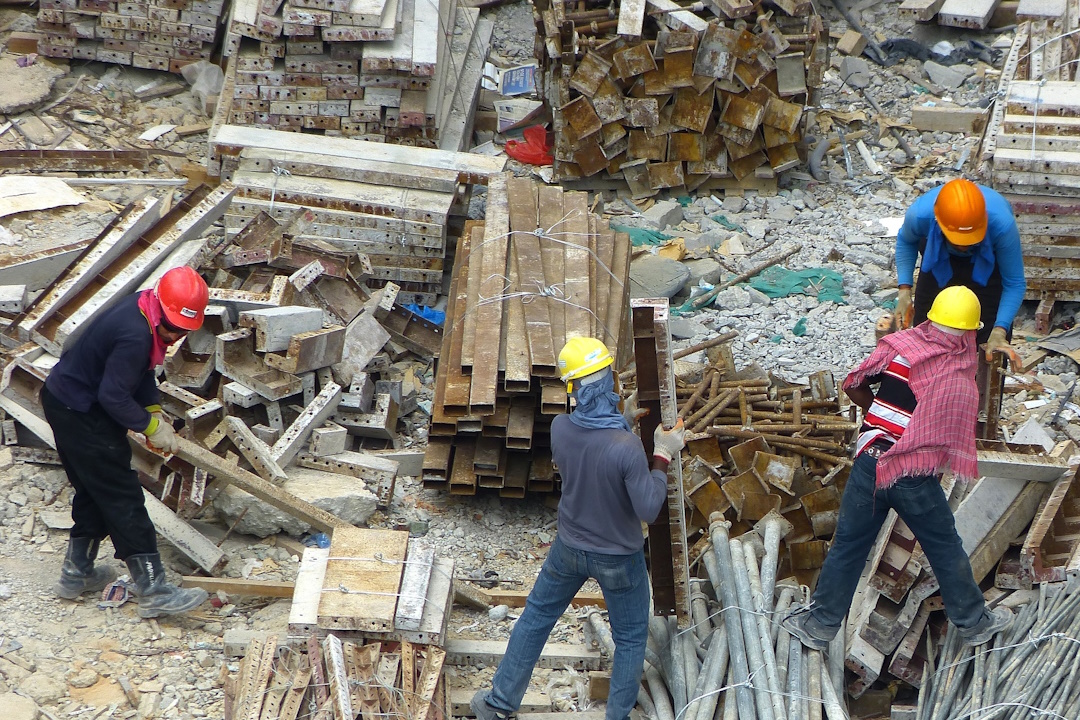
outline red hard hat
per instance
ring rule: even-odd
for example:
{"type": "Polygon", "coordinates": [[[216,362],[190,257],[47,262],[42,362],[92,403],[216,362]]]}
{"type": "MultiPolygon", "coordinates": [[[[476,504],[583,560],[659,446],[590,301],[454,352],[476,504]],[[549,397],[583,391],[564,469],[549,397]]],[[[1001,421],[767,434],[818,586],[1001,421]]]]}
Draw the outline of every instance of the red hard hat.
{"type": "Polygon", "coordinates": [[[167,321],[175,327],[191,331],[199,329],[202,325],[209,294],[208,287],[204,279],[190,266],[182,266],[168,270],[159,280],[157,287],[157,295],[167,321]]]}

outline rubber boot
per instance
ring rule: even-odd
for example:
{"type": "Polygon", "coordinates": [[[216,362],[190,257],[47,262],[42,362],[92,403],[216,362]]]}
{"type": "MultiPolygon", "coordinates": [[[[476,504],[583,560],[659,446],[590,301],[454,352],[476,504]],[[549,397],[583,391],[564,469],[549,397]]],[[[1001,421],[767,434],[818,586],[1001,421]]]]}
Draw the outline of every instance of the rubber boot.
{"type": "Polygon", "coordinates": [[[209,594],[202,588],[180,588],[167,582],[165,573],[159,553],[130,555],[125,561],[135,585],[135,594],[138,598],[138,615],[143,618],[154,618],[164,615],[179,614],[195,608],[207,600],[209,594]]]}
{"type": "Polygon", "coordinates": [[[53,588],[54,593],[61,598],[75,600],[83,593],[100,591],[116,579],[116,572],[108,567],[93,567],[100,544],[99,539],[83,537],[69,538],[65,559],[62,566],[60,580],[53,588]]]}

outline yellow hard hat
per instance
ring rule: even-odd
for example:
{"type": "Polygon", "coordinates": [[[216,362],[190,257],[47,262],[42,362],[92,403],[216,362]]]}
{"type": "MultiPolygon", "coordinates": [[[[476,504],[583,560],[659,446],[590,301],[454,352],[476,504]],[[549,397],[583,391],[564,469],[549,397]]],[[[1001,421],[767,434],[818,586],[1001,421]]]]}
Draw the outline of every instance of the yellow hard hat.
{"type": "Polygon", "coordinates": [[[940,291],[927,315],[928,319],[941,325],[962,330],[977,330],[981,328],[981,304],[974,292],[965,286],[950,286],[940,291]]]}
{"type": "Polygon", "coordinates": [[[561,380],[567,383],[567,393],[572,391],[572,381],[589,375],[612,365],[614,361],[609,349],[599,340],[589,337],[573,337],[566,342],[559,354],[557,362],[561,380]]]}

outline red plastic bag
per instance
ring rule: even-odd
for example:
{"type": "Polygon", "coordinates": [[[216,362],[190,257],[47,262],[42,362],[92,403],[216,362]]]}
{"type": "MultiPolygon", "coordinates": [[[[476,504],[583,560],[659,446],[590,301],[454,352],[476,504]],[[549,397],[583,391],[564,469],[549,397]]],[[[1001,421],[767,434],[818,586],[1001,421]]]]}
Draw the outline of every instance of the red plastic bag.
{"type": "Polygon", "coordinates": [[[542,126],[536,125],[525,129],[523,133],[525,140],[521,142],[513,140],[508,140],[505,145],[505,149],[508,155],[518,161],[534,165],[549,165],[553,164],[552,148],[547,142],[547,130],[542,126]]]}

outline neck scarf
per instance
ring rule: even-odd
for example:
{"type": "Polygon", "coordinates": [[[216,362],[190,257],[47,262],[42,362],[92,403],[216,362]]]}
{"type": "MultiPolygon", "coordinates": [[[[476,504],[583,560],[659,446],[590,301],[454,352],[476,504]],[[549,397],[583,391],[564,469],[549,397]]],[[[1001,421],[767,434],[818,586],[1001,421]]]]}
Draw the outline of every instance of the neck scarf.
{"type": "Polygon", "coordinates": [[[160,303],[152,289],[146,289],[139,294],[138,307],[146,319],[150,328],[152,336],[152,342],[149,360],[149,368],[152,369],[162,364],[166,356],[167,345],[158,334],[157,330],[163,314],[160,303]]]}
{"type": "MultiPolygon", "coordinates": [[[[923,254],[922,268],[931,272],[939,287],[945,287],[952,277],[951,257],[945,235],[935,220],[931,224],[923,254]]],[[[995,266],[996,261],[992,243],[985,240],[971,247],[971,254],[966,256],[973,264],[972,278],[978,285],[985,286],[995,266]]]]}
{"type": "Polygon", "coordinates": [[[908,426],[897,443],[881,456],[877,464],[876,487],[885,489],[903,477],[938,474],[948,466],[962,483],[977,477],[975,433],[979,395],[975,381],[977,362],[975,330],[957,336],[942,332],[927,321],[914,328],[885,336],[867,359],[842,383],[845,390],[863,385],[869,378],[882,372],[894,357],[901,355],[911,363],[909,384],[917,403],[908,426]]]}
{"type": "Polygon", "coordinates": [[[577,405],[570,415],[570,420],[580,427],[587,429],[596,429],[611,428],[631,431],[630,426],[618,409],[619,396],[614,391],[614,376],[609,372],[598,381],[582,386],[578,386],[574,393],[577,399],[577,405]]]}

